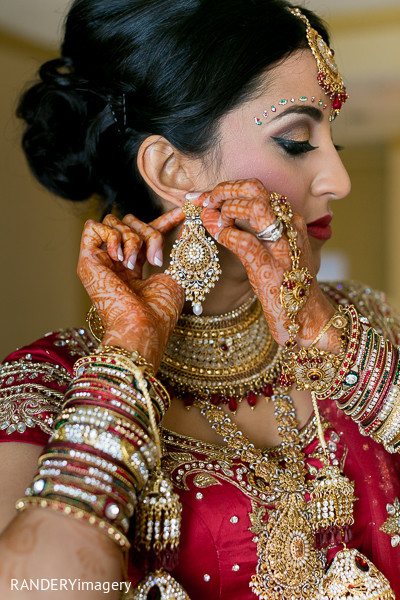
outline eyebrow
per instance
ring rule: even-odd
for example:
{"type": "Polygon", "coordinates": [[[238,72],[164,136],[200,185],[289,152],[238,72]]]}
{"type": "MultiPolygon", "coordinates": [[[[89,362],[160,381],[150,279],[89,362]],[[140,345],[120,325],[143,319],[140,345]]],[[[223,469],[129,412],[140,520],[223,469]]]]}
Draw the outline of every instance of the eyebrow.
{"type": "Polygon", "coordinates": [[[288,108],[279,114],[273,117],[270,122],[278,120],[289,114],[304,114],[310,117],[317,122],[321,122],[323,118],[323,114],[321,110],[313,106],[293,106],[288,108]]]}

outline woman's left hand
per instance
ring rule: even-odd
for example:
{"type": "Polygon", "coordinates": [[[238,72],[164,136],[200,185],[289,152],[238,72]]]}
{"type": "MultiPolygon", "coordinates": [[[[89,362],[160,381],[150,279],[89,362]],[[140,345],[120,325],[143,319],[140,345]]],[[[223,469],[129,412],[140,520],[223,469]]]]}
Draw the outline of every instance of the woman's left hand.
{"type": "MultiPolygon", "coordinates": [[[[251,284],[262,305],[270,329],[276,341],[283,346],[288,339],[288,327],[290,323],[280,301],[280,291],[284,273],[291,270],[290,246],[284,234],[277,242],[262,241],[255,235],[275,223],[276,217],[270,205],[270,193],[259,180],[251,179],[221,183],[210,192],[204,193],[201,199],[205,200],[205,209],[202,214],[202,220],[209,233],[221,244],[233,252],[241,261],[246,269],[251,284]],[[238,227],[236,221],[246,221],[254,232],[242,230],[238,227]]],[[[291,222],[297,233],[297,244],[301,252],[300,266],[306,266],[313,276],[309,296],[305,305],[300,311],[297,320],[300,328],[297,340],[299,345],[306,346],[315,338],[334,313],[334,309],[318,285],[312,261],[312,253],[308,238],[306,225],[302,216],[294,215],[291,222]]],[[[330,344],[336,346],[331,351],[337,350],[337,344],[334,339],[330,344]]]]}

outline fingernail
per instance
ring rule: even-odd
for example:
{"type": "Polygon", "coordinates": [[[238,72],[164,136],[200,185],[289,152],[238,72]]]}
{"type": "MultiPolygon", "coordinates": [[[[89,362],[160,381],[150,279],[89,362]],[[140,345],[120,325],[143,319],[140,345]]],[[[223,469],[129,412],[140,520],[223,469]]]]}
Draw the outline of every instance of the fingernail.
{"type": "Polygon", "coordinates": [[[163,255],[162,250],[158,250],[155,255],[154,258],[154,262],[156,266],[161,267],[163,263],[163,255]]]}
{"type": "Polygon", "coordinates": [[[136,259],[136,255],[134,252],[130,257],[128,261],[127,266],[130,270],[133,270],[135,265],[136,259]]]}
{"type": "Polygon", "coordinates": [[[222,222],[222,215],[220,215],[218,221],[217,225],[219,229],[220,228],[221,228],[223,223],[222,222]]]}
{"type": "Polygon", "coordinates": [[[218,231],[217,231],[215,235],[214,234],[214,238],[217,242],[222,231],[222,229],[218,231]]]}
{"type": "Polygon", "coordinates": [[[207,207],[210,201],[210,197],[208,196],[203,202],[203,206],[206,207],[207,207]]]}
{"type": "Polygon", "coordinates": [[[190,192],[186,194],[185,197],[188,200],[193,200],[198,198],[201,196],[202,192],[190,192]]]}
{"type": "Polygon", "coordinates": [[[124,257],[121,247],[118,247],[117,253],[119,261],[121,261],[121,263],[124,259],[124,257]]]}

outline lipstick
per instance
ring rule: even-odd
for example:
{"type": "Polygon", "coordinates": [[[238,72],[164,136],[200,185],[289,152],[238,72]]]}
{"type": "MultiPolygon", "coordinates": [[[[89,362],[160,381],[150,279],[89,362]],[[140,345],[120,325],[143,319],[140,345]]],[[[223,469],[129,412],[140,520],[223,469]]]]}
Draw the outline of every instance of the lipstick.
{"type": "Polygon", "coordinates": [[[324,240],[328,240],[332,235],[332,230],[330,226],[330,223],[332,219],[332,215],[326,215],[308,224],[307,225],[307,230],[309,235],[317,239],[324,240]]]}

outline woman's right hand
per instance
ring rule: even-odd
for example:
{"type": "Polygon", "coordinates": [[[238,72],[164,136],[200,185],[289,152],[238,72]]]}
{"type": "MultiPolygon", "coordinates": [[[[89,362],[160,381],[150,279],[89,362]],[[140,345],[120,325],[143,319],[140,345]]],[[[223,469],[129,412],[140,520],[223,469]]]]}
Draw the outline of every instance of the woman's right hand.
{"type": "Polygon", "coordinates": [[[78,267],[78,274],[100,316],[106,332],[102,343],[109,345],[117,345],[129,351],[137,351],[157,369],[166,344],[182,310],[184,302],[184,291],[170,276],[162,273],[152,275],[146,279],[142,279],[142,269],[146,259],[152,264],[161,266],[162,258],[163,235],[183,221],[184,215],[181,209],[177,208],[161,216],[149,224],[145,224],[132,215],[126,215],[122,221],[112,215],[107,215],[101,224],[91,219],[86,222],[82,236],[78,267]]]}

